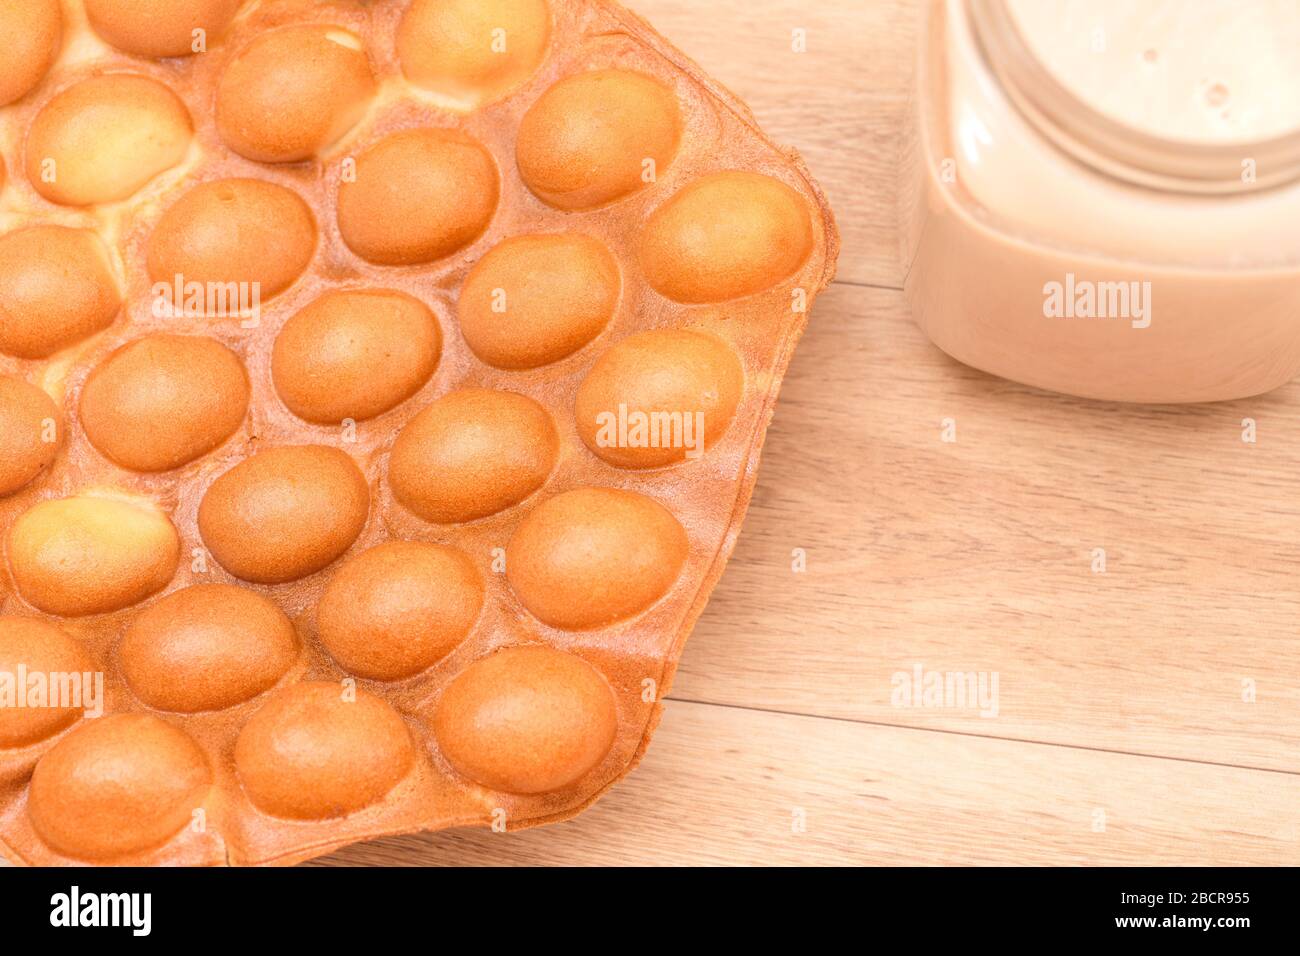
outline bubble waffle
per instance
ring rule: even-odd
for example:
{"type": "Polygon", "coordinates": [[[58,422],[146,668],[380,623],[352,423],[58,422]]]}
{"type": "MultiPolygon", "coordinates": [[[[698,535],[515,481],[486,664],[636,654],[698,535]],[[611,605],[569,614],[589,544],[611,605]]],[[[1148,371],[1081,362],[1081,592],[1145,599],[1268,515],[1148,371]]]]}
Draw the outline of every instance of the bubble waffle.
{"type": "Polygon", "coordinates": [[[71,705],[0,707],[0,847],[28,863],[292,863],[371,836],[464,825],[522,828],[574,816],[632,768],[648,743],[683,644],[737,538],[778,387],[815,295],[830,281],[839,244],[827,204],[796,155],[768,142],[746,108],[628,11],[602,0],[414,0],[410,3],[204,0],[11,0],[0,7],[0,152],[5,166],[0,204],[0,674],[104,674],[103,717],[71,705]]]}

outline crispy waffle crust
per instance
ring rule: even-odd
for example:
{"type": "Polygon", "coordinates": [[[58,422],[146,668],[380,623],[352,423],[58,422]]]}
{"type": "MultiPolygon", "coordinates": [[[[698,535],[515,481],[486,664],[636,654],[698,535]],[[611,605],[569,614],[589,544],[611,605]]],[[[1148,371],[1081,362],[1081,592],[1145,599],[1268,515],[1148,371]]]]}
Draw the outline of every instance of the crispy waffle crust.
{"type": "Polygon", "coordinates": [[[0,14],[8,74],[0,90],[0,541],[0,849],[29,864],[290,864],[375,836],[462,826],[523,828],[573,817],[632,769],[647,747],[685,642],[738,537],[776,395],[814,296],[832,279],[839,243],[828,204],[797,155],[768,141],[744,106],[632,13],[604,0],[431,0],[321,3],[220,0],[13,0],[0,14]],[[102,717],[70,694],[103,675],[102,717]]]}

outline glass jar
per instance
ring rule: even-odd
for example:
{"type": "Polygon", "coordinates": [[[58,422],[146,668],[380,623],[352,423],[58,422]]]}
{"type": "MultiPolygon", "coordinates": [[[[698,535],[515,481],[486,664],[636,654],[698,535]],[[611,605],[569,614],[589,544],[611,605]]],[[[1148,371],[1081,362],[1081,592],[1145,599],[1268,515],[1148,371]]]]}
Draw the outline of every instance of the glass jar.
{"type": "Polygon", "coordinates": [[[902,251],[906,293],[916,322],[943,351],[974,367],[1027,384],[1093,398],[1148,402],[1183,402],[1228,399],[1269,391],[1300,373],[1300,55],[1300,3],[1265,0],[1245,4],[1204,0],[935,0],[926,5],[902,159],[902,251]]]}

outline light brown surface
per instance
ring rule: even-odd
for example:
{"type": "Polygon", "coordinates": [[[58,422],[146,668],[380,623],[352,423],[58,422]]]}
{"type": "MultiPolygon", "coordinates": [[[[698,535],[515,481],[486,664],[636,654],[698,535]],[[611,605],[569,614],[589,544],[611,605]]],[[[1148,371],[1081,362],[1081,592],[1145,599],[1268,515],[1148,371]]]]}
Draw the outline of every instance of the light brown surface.
{"type": "Polygon", "coordinates": [[[894,251],[893,164],[912,38],[908,0],[717,0],[704,14],[692,0],[635,0],[633,7],[751,105],[768,134],[798,147],[829,194],[845,242],[837,282],[819,302],[784,386],[740,544],[684,655],[661,729],[642,766],[589,812],[567,823],[512,835],[467,831],[386,840],[347,849],[321,862],[403,864],[499,863],[1300,863],[1300,644],[1296,623],[1300,609],[1300,384],[1257,399],[1211,406],[1137,408],[1053,396],[968,370],[937,352],[907,318],[894,251]],[[928,669],[999,672],[999,715],[890,707],[891,675],[919,663],[928,669]],[[808,53],[789,53],[793,28],[808,30],[808,53]],[[806,549],[807,572],[790,572],[794,548],[806,549]],[[1106,549],[1106,573],[1092,573],[1094,548],[1106,549]],[[1241,441],[1245,417],[1256,421],[1257,442],[1241,441]],[[956,443],[941,441],[944,418],[955,420],[956,443]],[[1243,701],[1243,681],[1252,681],[1256,700],[1243,701]],[[807,832],[791,832],[802,809],[807,832]]]}

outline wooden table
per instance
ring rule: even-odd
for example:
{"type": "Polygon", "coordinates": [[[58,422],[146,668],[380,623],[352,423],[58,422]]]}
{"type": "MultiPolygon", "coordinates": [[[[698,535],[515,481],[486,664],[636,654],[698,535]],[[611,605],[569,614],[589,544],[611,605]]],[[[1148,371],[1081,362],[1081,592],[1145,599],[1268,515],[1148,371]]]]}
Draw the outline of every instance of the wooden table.
{"type": "Polygon", "coordinates": [[[643,764],[599,804],[572,822],[517,834],[465,831],[389,839],[347,849],[323,861],[335,864],[623,864],[1300,863],[1300,384],[1261,398],[1211,406],[1135,408],[1060,397],[1001,381],[960,366],[932,347],[908,319],[895,252],[895,155],[915,30],[910,0],[632,0],[634,7],[748,102],[771,135],[802,150],[832,200],[845,241],[837,282],[820,301],[786,383],[765,452],[756,494],[736,554],[687,648],[663,723],[643,764]],[[923,670],[998,673],[998,712],[891,706],[894,676],[923,670]],[[794,28],[807,30],[808,52],[790,52],[794,28]],[[791,572],[795,548],[807,552],[807,572],[791,572]],[[1257,442],[1241,440],[1245,418],[1256,421],[1257,442]],[[957,441],[942,441],[944,418],[955,420],[957,441]]]}

